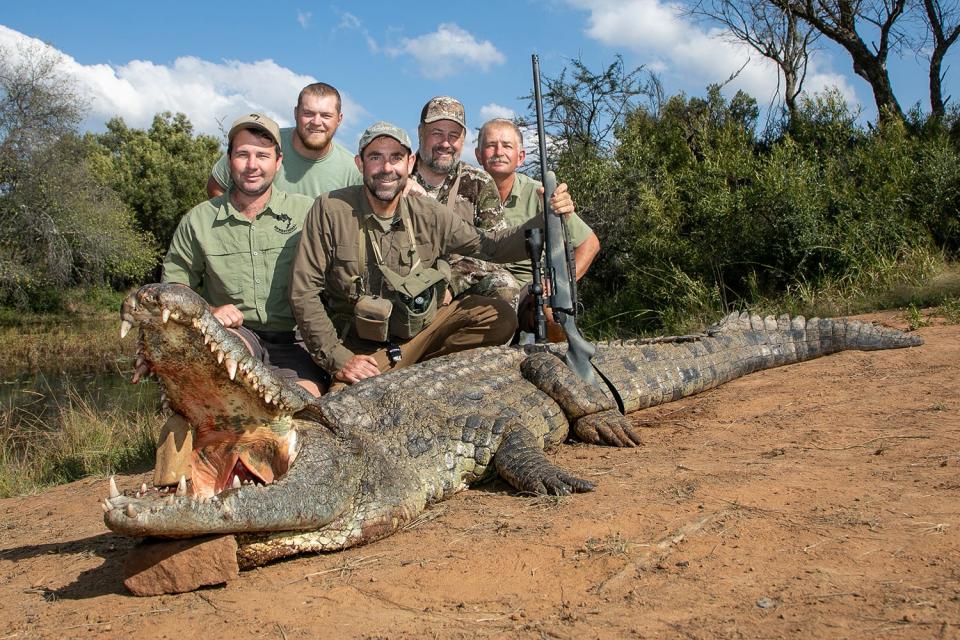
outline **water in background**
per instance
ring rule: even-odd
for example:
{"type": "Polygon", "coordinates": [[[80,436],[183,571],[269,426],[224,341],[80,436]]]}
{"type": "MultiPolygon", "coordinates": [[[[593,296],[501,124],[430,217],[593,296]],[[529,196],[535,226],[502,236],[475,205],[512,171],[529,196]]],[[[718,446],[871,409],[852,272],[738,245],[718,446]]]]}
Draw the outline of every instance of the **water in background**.
{"type": "Polygon", "coordinates": [[[147,413],[159,410],[160,403],[158,385],[151,379],[146,379],[135,385],[129,383],[131,372],[118,372],[38,374],[7,381],[0,381],[0,410],[16,419],[20,417],[44,418],[54,422],[60,411],[80,402],[99,413],[118,411],[137,413],[147,413]]]}

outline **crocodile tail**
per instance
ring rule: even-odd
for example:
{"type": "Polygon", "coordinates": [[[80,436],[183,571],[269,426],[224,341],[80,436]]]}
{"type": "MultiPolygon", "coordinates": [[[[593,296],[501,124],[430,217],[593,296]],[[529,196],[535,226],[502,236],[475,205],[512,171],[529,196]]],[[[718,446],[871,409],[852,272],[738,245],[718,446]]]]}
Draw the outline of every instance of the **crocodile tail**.
{"type": "Polygon", "coordinates": [[[670,341],[642,343],[638,342],[600,344],[593,364],[615,396],[622,411],[626,413],[692,395],[757,371],[804,361],[845,350],[875,350],[922,345],[920,337],[869,323],[846,319],[826,319],[782,316],[778,317],[732,313],[707,330],[706,335],[677,338],[670,341]]]}
{"type": "Polygon", "coordinates": [[[775,350],[774,359],[782,361],[769,363],[773,366],[801,361],[845,350],[876,350],[908,347],[923,345],[923,340],[918,336],[868,322],[842,318],[835,319],[807,318],[800,316],[791,317],[785,314],[778,317],[731,313],[706,331],[709,336],[750,333],[764,336],[771,347],[781,345],[787,348],[775,350]]]}

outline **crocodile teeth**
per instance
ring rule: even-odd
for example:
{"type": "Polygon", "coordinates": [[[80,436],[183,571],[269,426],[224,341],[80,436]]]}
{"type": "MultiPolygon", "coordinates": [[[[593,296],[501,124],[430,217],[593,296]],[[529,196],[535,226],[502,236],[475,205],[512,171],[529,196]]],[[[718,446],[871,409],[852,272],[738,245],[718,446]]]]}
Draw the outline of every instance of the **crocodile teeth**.
{"type": "Polygon", "coordinates": [[[205,332],[203,334],[204,345],[208,345],[210,343],[211,339],[210,335],[205,332]]]}
{"type": "Polygon", "coordinates": [[[192,319],[192,326],[197,329],[200,329],[201,331],[202,332],[200,319],[196,317],[192,319]]]}
{"type": "Polygon", "coordinates": [[[101,507],[104,513],[108,513],[111,509],[105,502],[103,503],[101,503],[101,507]]]}
{"type": "Polygon", "coordinates": [[[176,493],[177,496],[182,496],[186,495],[187,488],[185,476],[181,475],[177,486],[176,493]]]}
{"type": "Polygon", "coordinates": [[[225,363],[225,364],[230,380],[235,380],[238,366],[236,361],[229,357],[227,357],[225,363]]]}
{"type": "Polygon", "coordinates": [[[268,393],[267,392],[264,396],[264,402],[267,404],[271,404],[273,398],[272,394],[268,393]]]}
{"type": "Polygon", "coordinates": [[[224,359],[225,355],[223,351],[217,351],[217,357],[218,363],[222,363],[224,359]]]}
{"type": "Polygon", "coordinates": [[[111,476],[109,482],[109,498],[116,498],[120,496],[120,493],[116,484],[114,476],[111,476]]]}
{"type": "Polygon", "coordinates": [[[232,487],[233,489],[237,489],[241,488],[241,482],[239,477],[234,475],[232,483],[232,487]]]}
{"type": "Polygon", "coordinates": [[[163,323],[166,324],[168,321],[171,315],[171,311],[167,308],[163,308],[162,310],[161,317],[163,323]]]}
{"type": "Polygon", "coordinates": [[[120,328],[120,338],[123,339],[128,333],[133,326],[131,322],[127,320],[122,320],[120,328]]]}
{"type": "Polygon", "coordinates": [[[132,518],[137,516],[138,512],[132,503],[126,505],[125,513],[127,516],[132,518]]]}
{"type": "Polygon", "coordinates": [[[131,381],[133,384],[137,384],[143,376],[149,375],[150,371],[149,366],[144,362],[138,362],[131,381]]]}
{"type": "Polygon", "coordinates": [[[106,509],[107,510],[112,510],[114,507],[113,503],[108,499],[104,499],[102,504],[106,509]]]}
{"type": "Polygon", "coordinates": [[[142,483],[140,487],[140,493],[142,494],[146,494],[148,490],[146,483],[142,483]]]}

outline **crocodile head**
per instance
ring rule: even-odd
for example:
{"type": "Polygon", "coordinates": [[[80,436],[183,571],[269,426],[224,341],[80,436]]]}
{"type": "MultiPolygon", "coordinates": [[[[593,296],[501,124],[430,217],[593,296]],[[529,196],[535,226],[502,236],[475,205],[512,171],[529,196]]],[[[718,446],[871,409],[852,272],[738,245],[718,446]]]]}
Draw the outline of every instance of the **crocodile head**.
{"type": "Polygon", "coordinates": [[[105,522],[113,531],[130,535],[187,536],[218,532],[302,530],[316,528],[336,515],[336,490],[306,506],[289,497],[298,492],[290,472],[307,439],[316,447],[313,472],[341,486],[348,483],[353,470],[343,463],[351,457],[345,446],[323,423],[314,399],[299,386],[274,375],[261,361],[251,355],[237,335],[223,327],[210,311],[206,302],[185,285],[151,284],[128,296],[121,307],[121,338],[133,327],[139,325],[135,382],[145,375],[157,375],[163,388],[165,403],[194,426],[191,479],[182,478],[176,489],[161,490],[141,486],[139,490],[121,494],[112,480],[108,498],[104,502],[105,522]]]}

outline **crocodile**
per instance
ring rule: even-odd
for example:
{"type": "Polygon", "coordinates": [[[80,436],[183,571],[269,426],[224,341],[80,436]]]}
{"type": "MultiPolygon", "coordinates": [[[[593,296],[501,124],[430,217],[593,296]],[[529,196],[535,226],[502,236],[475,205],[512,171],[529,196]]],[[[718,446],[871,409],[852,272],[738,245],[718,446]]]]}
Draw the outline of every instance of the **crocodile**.
{"type": "Polygon", "coordinates": [[[590,443],[626,447],[643,444],[627,413],[695,394],[749,373],[849,349],[871,350],[922,345],[918,336],[855,320],[731,314],[701,334],[598,343],[592,363],[602,385],[585,384],[563,363],[563,346],[487,347],[453,354],[367,379],[342,391],[315,399],[296,385],[276,377],[213,317],[207,304],[186,286],[151,284],[128,296],[121,307],[121,337],[139,324],[138,354],[134,378],[155,375],[162,385],[166,402],[194,426],[191,475],[169,489],[141,487],[120,492],[113,477],[102,505],[105,524],[116,533],[136,537],[180,538],[215,534],[236,536],[239,567],[247,568],[299,553],[339,550],[383,538],[407,524],[430,505],[474,484],[498,476],[522,493],[563,495],[591,491],[593,484],[551,463],[543,452],[571,437],[590,443]]]}

